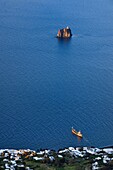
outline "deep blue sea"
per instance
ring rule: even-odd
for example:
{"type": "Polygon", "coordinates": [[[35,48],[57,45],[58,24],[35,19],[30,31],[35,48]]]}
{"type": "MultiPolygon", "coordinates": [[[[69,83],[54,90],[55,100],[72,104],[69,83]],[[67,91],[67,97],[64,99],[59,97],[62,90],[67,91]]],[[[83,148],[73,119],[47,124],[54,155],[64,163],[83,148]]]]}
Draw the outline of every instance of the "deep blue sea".
{"type": "Polygon", "coordinates": [[[28,148],[32,149],[47,148],[57,149],[72,146],[90,146],[101,147],[113,145],[113,0],[58,0],[54,1],[50,0],[0,0],[0,148],[28,148]],[[70,40],[59,40],[55,37],[59,28],[63,28],[68,26],[71,28],[73,35],[70,40]],[[80,142],[76,136],[72,136],[71,129],[72,125],[77,130],[81,130],[83,134],[83,138],[80,142]]]}

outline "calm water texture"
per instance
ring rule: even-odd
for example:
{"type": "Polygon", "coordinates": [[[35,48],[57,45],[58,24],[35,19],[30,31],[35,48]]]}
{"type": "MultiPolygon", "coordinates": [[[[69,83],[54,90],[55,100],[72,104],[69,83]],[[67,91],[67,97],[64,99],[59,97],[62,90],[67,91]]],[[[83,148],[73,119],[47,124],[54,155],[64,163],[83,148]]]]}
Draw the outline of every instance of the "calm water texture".
{"type": "Polygon", "coordinates": [[[33,149],[44,148],[51,148],[56,149],[71,146],[87,146],[92,145],[98,147],[113,145],[113,0],[58,0],[54,1],[50,0],[0,0],[0,148],[29,148],[33,149]],[[59,28],[67,27],[65,26],[70,26],[72,30],[73,36],[69,41],[59,41],[55,37],[59,28]],[[79,142],[76,137],[71,134],[71,129],[72,125],[76,130],[81,130],[84,136],[83,140],[79,142]]]}

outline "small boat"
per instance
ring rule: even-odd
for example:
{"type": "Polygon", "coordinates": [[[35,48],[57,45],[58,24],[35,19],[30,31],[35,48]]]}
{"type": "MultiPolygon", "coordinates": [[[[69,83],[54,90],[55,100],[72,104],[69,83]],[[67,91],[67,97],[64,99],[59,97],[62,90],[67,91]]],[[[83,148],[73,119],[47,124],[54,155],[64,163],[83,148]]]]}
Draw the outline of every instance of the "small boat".
{"type": "Polygon", "coordinates": [[[82,133],[79,131],[77,132],[72,126],[72,134],[73,134],[81,138],[83,137],[82,133]]]}

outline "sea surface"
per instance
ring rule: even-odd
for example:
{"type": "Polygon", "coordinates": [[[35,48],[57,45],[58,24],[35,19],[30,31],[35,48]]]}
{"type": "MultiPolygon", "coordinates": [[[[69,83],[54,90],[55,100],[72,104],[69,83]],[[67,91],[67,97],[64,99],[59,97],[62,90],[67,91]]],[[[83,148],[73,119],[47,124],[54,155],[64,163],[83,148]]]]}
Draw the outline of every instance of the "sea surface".
{"type": "Polygon", "coordinates": [[[0,148],[28,148],[33,149],[48,148],[57,149],[72,146],[90,146],[101,147],[113,145],[113,1],[111,0],[49,0],[0,0],[0,148]],[[59,28],[63,28],[68,26],[71,28],[73,36],[70,40],[59,40],[55,37],[59,28]],[[77,137],[72,135],[71,130],[72,125],[77,130],[81,130],[83,134],[83,139],[78,141],[77,137]]]}

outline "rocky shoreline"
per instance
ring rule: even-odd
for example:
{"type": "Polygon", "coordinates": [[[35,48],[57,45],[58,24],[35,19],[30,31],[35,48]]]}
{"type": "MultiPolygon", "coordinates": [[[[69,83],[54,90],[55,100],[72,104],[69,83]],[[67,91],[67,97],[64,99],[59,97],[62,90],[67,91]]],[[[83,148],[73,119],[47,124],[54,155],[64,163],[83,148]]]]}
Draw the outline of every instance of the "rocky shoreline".
{"type": "Polygon", "coordinates": [[[113,147],[107,147],[100,149],[101,148],[89,147],[68,147],[70,148],[61,149],[57,151],[52,150],[48,150],[48,149],[36,151],[28,149],[21,149],[17,150],[13,149],[0,149],[0,170],[6,169],[7,170],[29,170],[46,169],[53,170],[58,169],[60,170],[61,166],[64,170],[71,168],[71,170],[75,169],[79,170],[80,169],[85,169],[90,170],[90,169],[94,170],[99,169],[113,169],[113,147]]]}

